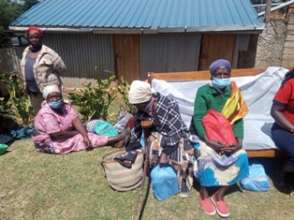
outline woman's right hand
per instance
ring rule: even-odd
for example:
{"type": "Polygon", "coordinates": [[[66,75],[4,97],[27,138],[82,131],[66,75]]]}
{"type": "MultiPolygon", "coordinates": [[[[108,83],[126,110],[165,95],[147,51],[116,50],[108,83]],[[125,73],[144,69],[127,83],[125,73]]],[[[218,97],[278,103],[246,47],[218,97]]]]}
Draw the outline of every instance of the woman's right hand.
{"type": "Polygon", "coordinates": [[[92,144],[88,136],[85,136],[83,139],[86,146],[86,150],[92,150],[93,148],[92,144]]]}

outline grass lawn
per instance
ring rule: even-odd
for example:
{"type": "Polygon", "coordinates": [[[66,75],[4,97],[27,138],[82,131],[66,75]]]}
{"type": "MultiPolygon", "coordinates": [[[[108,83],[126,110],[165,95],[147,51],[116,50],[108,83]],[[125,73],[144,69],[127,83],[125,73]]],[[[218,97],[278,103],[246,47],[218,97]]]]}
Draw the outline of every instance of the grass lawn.
{"type": "MultiPolygon", "coordinates": [[[[116,192],[109,188],[105,179],[100,163],[103,155],[112,150],[111,148],[103,148],[88,152],[81,152],[60,156],[37,153],[34,149],[30,139],[15,142],[10,148],[11,152],[0,156],[0,220],[32,219],[41,220],[65,220],[132,219],[132,215],[138,206],[139,190],[123,193],[116,192]]],[[[279,192],[273,186],[269,192],[263,193],[243,192],[237,191],[228,195],[227,199],[231,208],[231,219],[254,220],[294,220],[294,198],[279,192]]],[[[192,219],[207,220],[220,218],[216,216],[210,217],[203,214],[198,207],[198,195],[195,189],[189,198],[180,198],[176,196],[163,202],[156,201],[150,192],[144,214],[143,219],[167,220],[179,219],[184,220],[192,219]]]]}

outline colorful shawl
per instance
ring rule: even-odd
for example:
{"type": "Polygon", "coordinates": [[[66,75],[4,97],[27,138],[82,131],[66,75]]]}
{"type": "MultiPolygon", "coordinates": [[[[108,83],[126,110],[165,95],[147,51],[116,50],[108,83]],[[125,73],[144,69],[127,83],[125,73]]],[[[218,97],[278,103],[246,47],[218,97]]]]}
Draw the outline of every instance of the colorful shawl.
{"type": "Polygon", "coordinates": [[[248,108],[245,102],[244,101],[240,91],[235,82],[233,82],[231,83],[231,87],[232,93],[231,91],[231,96],[226,102],[223,108],[222,113],[229,121],[232,124],[234,124],[234,122],[244,117],[248,112],[248,108]]]}

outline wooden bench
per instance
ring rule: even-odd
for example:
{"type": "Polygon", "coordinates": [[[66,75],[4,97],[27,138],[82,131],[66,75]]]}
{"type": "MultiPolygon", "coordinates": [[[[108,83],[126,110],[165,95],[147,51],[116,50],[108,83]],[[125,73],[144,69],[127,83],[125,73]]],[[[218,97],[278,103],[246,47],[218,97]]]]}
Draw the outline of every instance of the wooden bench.
{"type": "MultiPolygon", "coordinates": [[[[178,72],[160,73],[156,73],[152,72],[148,73],[148,82],[151,83],[153,79],[158,79],[168,81],[181,81],[202,80],[208,80],[210,79],[210,75],[209,71],[192,71],[190,72],[178,72]]],[[[255,157],[260,157],[271,158],[276,157],[279,155],[279,151],[276,147],[272,149],[256,150],[247,150],[248,156],[252,158],[255,157]]],[[[231,73],[232,78],[233,77],[248,76],[252,76],[257,75],[265,71],[263,70],[265,69],[248,68],[246,69],[233,69],[231,73]]]]}

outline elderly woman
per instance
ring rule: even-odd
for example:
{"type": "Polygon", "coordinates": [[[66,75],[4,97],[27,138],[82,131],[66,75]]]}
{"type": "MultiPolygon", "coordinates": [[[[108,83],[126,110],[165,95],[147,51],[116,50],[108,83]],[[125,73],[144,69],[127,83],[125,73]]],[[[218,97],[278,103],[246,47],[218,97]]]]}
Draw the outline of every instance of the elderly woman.
{"type": "MultiPolygon", "coordinates": [[[[137,146],[135,143],[140,139],[142,132],[141,122],[145,120],[153,121],[152,133],[148,139],[151,146],[158,146],[162,151],[158,149],[158,152],[161,152],[159,156],[159,163],[161,167],[167,165],[172,161],[180,162],[182,160],[179,155],[180,148],[179,146],[182,140],[186,140],[183,149],[189,154],[193,154],[194,151],[191,145],[189,145],[187,141],[189,134],[188,130],[183,121],[180,114],[177,102],[170,96],[165,96],[159,93],[153,93],[149,83],[142,81],[136,80],[131,83],[129,94],[129,102],[135,106],[137,110],[137,114],[135,116],[135,126],[131,133],[131,136],[127,150],[131,150],[131,147],[137,146]]],[[[180,191],[182,196],[187,196],[187,192],[189,191],[188,180],[183,177],[181,182],[179,184],[180,191]]],[[[163,185],[168,184],[168,180],[161,179],[159,180],[163,185]]]]}
{"type": "Polygon", "coordinates": [[[82,124],[76,112],[71,105],[63,101],[62,95],[58,85],[48,85],[43,90],[43,96],[45,100],[43,103],[41,108],[34,120],[34,126],[36,133],[33,137],[33,140],[37,149],[42,152],[57,154],[64,154],[84,150],[90,150],[94,148],[109,144],[112,144],[123,139],[125,134],[113,137],[100,136],[92,133],[88,133],[82,124]]]}
{"type": "Polygon", "coordinates": [[[26,34],[27,38],[30,45],[25,49],[22,56],[21,65],[21,70],[24,82],[25,89],[29,96],[35,113],[37,113],[41,106],[42,100],[42,93],[43,89],[46,85],[55,84],[61,86],[61,81],[60,76],[64,73],[66,68],[63,61],[57,53],[50,48],[42,44],[43,34],[42,30],[36,27],[28,27],[26,34]]]}
{"type": "Polygon", "coordinates": [[[285,152],[288,157],[288,162],[284,168],[284,172],[288,172],[293,173],[294,171],[294,128],[294,70],[290,70],[286,75],[283,81],[281,86],[274,97],[273,104],[271,109],[271,113],[275,121],[274,125],[271,132],[272,133],[272,137],[275,143],[281,150],[285,152]]]}
{"type": "Polygon", "coordinates": [[[211,79],[210,83],[199,88],[196,97],[194,107],[194,114],[192,120],[192,125],[196,131],[198,136],[203,142],[200,147],[200,156],[198,159],[198,171],[197,175],[201,187],[200,192],[200,207],[207,215],[213,215],[217,212],[221,217],[228,217],[230,214],[228,205],[224,200],[224,195],[229,186],[235,184],[248,175],[248,160],[246,152],[242,149],[243,127],[243,118],[247,111],[247,107],[243,100],[239,90],[234,82],[230,81],[231,71],[231,63],[226,60],[220,59],[213,62],[210,67],[211,79]],[[223,139],[230,137],[230,143],[218,140],[216,137],[223,135],[223,139]],[[207,189],[212,187],[217,190],[210,196],[207,189]],[[209,123],[215,123],[213,126],[209,127],[209,123]],[[219,118],[214,122],[214,118],[219,118]]]}

